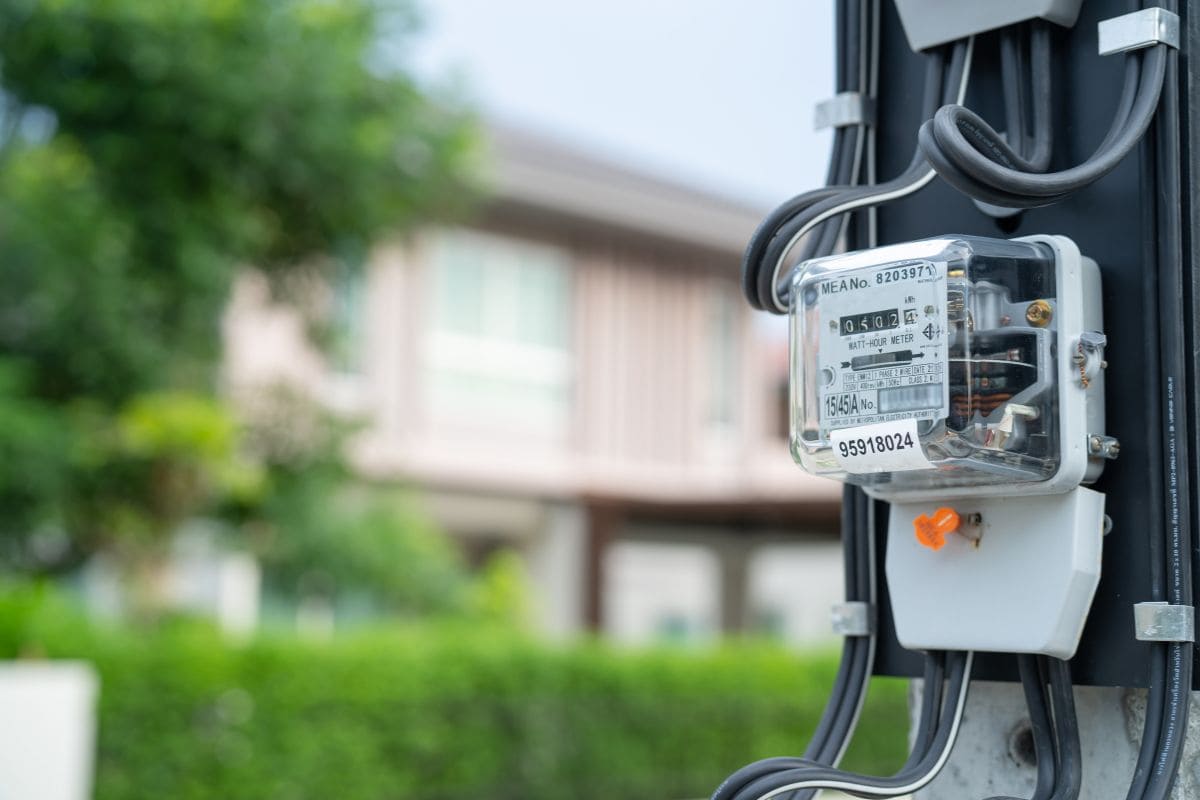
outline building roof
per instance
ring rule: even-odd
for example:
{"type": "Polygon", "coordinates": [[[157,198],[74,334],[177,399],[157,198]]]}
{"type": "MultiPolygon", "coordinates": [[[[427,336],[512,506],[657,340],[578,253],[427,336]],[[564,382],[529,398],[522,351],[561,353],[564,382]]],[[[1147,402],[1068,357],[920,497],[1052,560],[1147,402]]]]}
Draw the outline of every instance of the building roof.
{"type": "Polygon", "coordinates": [[[766,212],[742,203],[603,159],[554,140],[503,125],[491,125],[488,136],[491,153],[491,190],[496,201],[525,207],[544,215],[613,227],[661,240],[740,256],[749,237],[766,212]]]}

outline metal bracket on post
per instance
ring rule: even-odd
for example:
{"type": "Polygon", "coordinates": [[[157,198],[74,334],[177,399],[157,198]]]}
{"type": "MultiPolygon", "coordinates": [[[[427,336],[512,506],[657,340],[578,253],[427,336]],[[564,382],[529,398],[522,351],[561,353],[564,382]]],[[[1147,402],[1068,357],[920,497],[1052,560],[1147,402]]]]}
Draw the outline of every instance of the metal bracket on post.
{"type": "Polygon", "coordinates": [[[1101,56],[1109,55],[1164,44],[1178,50],[1180,45],[1180,21],[1178,15],[1161,7],[1152,7],[1098,22],[1098,49],[1101,56]]]}
{"type": "Polygon", "coordinates": [[[870,98],[858,92],[842,92],[816,105],[814,117],[815,130],[820,130],[831,127],[835,128],[856,125],[874,125],[874,104],[870,98]]]}
{"type": "Polygon", "coordinates": [[[1161,642],[1195,642],[1195,618],[1193,606],[1172,604],[1160,602],[1145,602],[1134,604],[1135,635],[1138,641],[1161,642]]]}
{"type": "Polygon", "coordinates": [[[858,601],[850,601],[834,605],[831,610],[831,621],[833,633],[837,635],[848,636],[868,636],[873,634],[875,630],[875,609],[870,603],[858,601]]]}

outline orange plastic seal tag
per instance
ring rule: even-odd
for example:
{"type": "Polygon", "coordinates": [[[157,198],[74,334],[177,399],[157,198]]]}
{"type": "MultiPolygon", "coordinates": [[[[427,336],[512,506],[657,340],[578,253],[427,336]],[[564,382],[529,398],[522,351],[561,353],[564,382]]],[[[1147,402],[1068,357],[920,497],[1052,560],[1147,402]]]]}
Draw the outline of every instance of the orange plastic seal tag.
{"type": "Polygon", "coordinates": [[[913,523],[916,539],[922,545],[936,551],[942,548],[945,544],[945,536],[957,530],[960,524],[960,519],[958,513],[949,507],[938,507],[932,515],[922,514],[915,518],[913,523]]]}

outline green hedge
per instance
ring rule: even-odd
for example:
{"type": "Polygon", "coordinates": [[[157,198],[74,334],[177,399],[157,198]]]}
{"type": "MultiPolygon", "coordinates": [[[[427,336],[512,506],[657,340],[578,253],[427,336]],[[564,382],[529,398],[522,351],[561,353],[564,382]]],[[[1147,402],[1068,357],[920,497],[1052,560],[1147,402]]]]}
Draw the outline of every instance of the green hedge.
{"type": "MultiPolygon", "coordinates": [[[[836,660],[832,654],[800,658],[766,646],[741,645],[709,650],[626,651],[591,643],[559,648],[502,633],[442,629],[370,631],[321,643],[269,636],[236,646],[193,624],[149,634],[84,629],[55,614],[29,614],[0,602],[0,652],[92,659],[102,676],[96,800],[169,797],[175,800],[352,800],[484,798],[491,800],[670,800],[706,796],[726,772],[758,757],[800,752],[829,691],[836,660]]],[[[904,757],[905,703],[902,683],[877,681],[847,765],[880,773],[896,768],[904,757]]]]}

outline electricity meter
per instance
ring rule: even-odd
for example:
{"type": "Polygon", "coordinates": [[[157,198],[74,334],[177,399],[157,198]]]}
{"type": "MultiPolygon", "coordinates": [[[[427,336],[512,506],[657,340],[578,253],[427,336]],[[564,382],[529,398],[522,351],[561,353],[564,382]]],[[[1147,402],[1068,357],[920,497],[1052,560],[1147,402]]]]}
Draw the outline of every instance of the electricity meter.
{"type": "Polygon", "coordinates": [[[859,484],[871,495],[890,501],[885,567],[897,639],[909,649],[953,649],[1037,653],[1068,659],[1076,649],[1099,578],[1104,524],[1104,495],[1081,485],[1096,480],[1104,460],[1117,454],[1116,442],[1104,433],[1104,356],[1098,267],[1063,236],[1034,236],[1016,240],[948,236],[807,261],[793,280],[791,299],[792,454],[807,471],[859,484]],[[944,614],[948,599],[955,613],[944,614]]]}
{"type": "Polygon", "coordinates": [[[1013,240],[948,236],[806,261],[792,285],[791,332],[792,404],[791,448],[794,458],[806,471],[862,485],[869,493],[890,500],[1063,493],[1097,478],[1104,458],[1115,454],[1115,443],[1104,434],[1103,357],[1099,270],[1070,240],[1059,236],[1036,236],[1013,240]]]}

